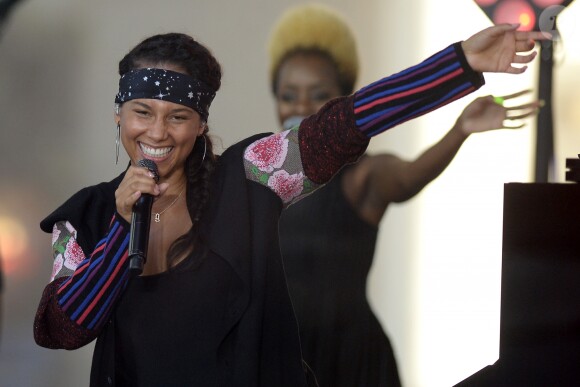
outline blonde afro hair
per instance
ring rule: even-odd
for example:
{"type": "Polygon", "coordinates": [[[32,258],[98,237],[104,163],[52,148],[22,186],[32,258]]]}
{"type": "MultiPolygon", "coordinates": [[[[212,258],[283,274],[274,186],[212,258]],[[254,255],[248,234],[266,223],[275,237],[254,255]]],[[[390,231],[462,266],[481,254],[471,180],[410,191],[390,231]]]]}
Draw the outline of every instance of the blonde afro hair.
{"type": "Polygon", "coordinates": [[[341,15],[329,7],[319,4],[309,4],[291,8],[284,13],[275,26],[272,32],[268,47],[270,62],[269,70],[271,85],[275,88],[277,72],[284,59],[295,52],[304,51],[319,51],[328,55],[336,63],[341,85],[347,85],[349,94],[355,84],[359,69],[358,57],[355,39],[348,25],[341,15]]]}

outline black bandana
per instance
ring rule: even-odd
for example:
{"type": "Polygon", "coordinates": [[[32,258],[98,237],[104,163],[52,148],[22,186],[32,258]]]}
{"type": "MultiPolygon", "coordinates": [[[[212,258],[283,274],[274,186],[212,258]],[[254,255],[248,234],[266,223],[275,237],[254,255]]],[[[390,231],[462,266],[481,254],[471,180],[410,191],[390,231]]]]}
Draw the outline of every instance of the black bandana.
{"type": "Polygon", "coordinates": [[[183,105],[191,108],[198,112],[203,119],[207,120],[211,103],[216,93],[203,83],[185,74],[168,70],[152,68],[143,68],[128,72],[121,77],[119,81],[119,91],[115,98],[115,103],[119,104],[130,100],[143,98],[148,99],[156,99],[163,100],[183,105]]]}

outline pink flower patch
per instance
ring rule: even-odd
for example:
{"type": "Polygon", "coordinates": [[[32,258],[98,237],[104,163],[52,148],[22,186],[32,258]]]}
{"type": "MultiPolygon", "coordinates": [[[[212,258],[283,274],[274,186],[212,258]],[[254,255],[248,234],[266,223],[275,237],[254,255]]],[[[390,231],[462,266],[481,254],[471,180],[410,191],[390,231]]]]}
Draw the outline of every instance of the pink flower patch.
{"type": "Polygon", "coordinates": [[[53,264],[53,268],[50,280],[50,282],[52,282],[56,276],[61,270],[63,266],[63,257],[60,253],[55,259],[53,264]]]}
{"type": "Polygon", "coordinates": [[[260,170],[264,172],[270,173],[282,166],[287,156],[288,150],[288,141],[286,138],[289,132],[284,132],[261,139],[255,142],[247,148],[244,154],[244,158],[253,164],[260,170]]]}
{"type": "Polygon", "coordinates": [[[72,270],[75,270],[79,263],[83,261],[85,258],[83,251],[74,238],[70,238],[66,246],[64,254],[65,261],[64,266],[72,270]]]}
{"type": "Polygon", "coordinates": [[[302,172],[291,175],[286,171],[280,170],[271,175],[268,180],[268,186],[281,198],[284,203],[289,203],[293,199],[302,193],[304,176],[302,172]]]}

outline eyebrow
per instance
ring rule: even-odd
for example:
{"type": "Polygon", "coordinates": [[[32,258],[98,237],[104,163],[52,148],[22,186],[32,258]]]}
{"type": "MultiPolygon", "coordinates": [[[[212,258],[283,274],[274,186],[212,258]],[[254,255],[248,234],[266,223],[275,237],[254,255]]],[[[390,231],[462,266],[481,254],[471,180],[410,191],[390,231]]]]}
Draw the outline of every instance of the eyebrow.
{"type": "MultiPolygon", "coordinates": [[[[194,110],[186,107],[181,107],[183,108],[179,108],[173,109],[172,108],[171,113],[175,113],[186,112],[190,113],[194,112],[194,110]]],[[[131,101],[133,104],[138,105],[149,110],[152,110],[151,106],[145,103],[133,100],[134,101],[131,101]]]]}

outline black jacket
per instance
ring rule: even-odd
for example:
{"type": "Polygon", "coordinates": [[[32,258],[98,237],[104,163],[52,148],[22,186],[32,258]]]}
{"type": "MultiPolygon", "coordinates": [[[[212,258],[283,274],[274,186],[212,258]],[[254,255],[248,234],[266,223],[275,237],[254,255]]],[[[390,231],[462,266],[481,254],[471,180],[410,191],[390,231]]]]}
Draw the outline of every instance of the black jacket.
{"type": "MultiPolygon", "coordinates": [[[[237,274],[229,294],[227,321],[218,355],[222,386],[307,386],[305,367],[302,361],[297,324],[289,297],[279,248],[278,221],[283,206],[280,198],[264,186],[246,179],[243,163],[243,152],[246,147],[263,135],[257,135],[230,147],[218,160],[212,183],[212,196],[208,207],[202,219],[203,236],[210,248],[227,262],[237,274]]],[[[114,193],[124,174],[111,181],[83,189],[76,194],[41,223],[41,228],[49,233],[55,221],[68,220],[78,232],[78,242],[88,257],[95,245],[106,233],[115,209],[114,193]]],[[[111,320],[99,335],[95,348],[91,373],[91,386],[115,386],[115,346],[114,327],[111,320]]]]}

